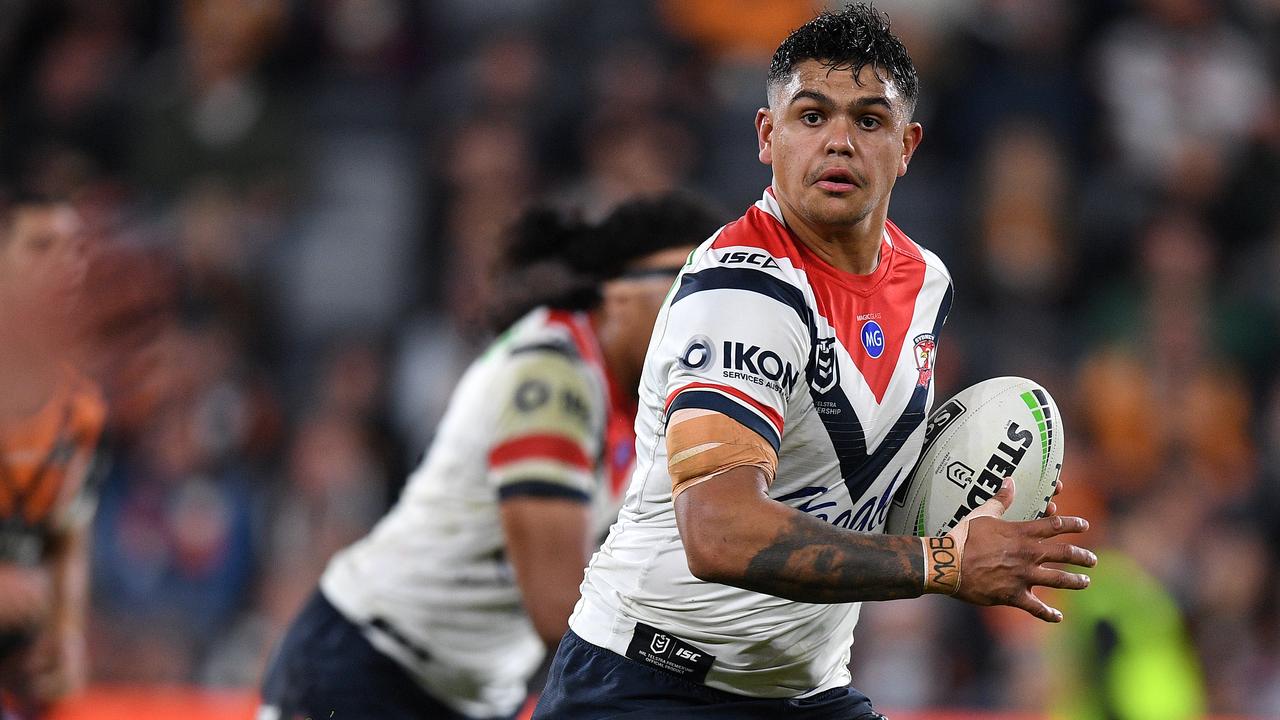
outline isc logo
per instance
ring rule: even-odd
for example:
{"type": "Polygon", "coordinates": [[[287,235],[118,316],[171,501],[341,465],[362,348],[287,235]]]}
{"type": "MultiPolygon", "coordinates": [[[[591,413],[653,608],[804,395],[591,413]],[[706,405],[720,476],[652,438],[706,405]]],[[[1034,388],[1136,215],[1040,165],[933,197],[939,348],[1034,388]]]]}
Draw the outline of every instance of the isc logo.
{"type": "Polygon", "coordinates": [[[762,268],[779,268],[776,262],[770,255],[763,253],[756,253],[740,251],[734,251],[723,254],[720,258],[720,262],[724,264],[737,264],[742,263],[755,265],[762,268]]]}
{"type": "Polygon", "coordinates": [[[885,347],[885,340],[883,331],[877,322],[873,320],[865,323],[862,327],[860,333],[863,346],[869,356],[874,359],[881,356],[885,347]]]}
{"type": "Polygon", "coordinates": [[[677,648],[674,654],[678,657],[692,661],[696,661],[701,655],[701,653],[695,652],[685,648],[677,648]]]}

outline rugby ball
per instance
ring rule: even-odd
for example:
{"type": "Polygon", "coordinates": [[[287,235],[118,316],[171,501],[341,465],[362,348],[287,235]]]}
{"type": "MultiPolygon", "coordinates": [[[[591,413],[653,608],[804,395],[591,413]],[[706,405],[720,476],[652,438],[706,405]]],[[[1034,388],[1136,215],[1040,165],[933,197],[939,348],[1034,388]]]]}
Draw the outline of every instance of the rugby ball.
{"type": "Polygon", "coordinates": [[[927,420],[924,446],[918,464],[903,486],[896,492],[887,514],[886,534],[942,536],[951,530],[958,522],[998,491],[1005,476],[1013,477],[1016,492],[1014,502],[1003,517],[1009,520],[1030,520],[1042,516],[1051,498],[1063,458],[1063,428],[1058,408],[1049,393],[1037,383],[1021,377],[1000,377],[981,382],[965,389],[939,406],[927,420]]]}

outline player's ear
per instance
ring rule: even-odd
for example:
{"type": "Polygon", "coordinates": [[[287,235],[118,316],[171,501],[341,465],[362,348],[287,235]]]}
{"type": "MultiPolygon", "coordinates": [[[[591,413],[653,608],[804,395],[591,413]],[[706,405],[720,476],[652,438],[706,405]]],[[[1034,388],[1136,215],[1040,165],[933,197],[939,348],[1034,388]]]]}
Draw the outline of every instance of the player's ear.
{"type": "Polygon", "coordinates": [[[772,165],[772,149],[771,138],[774,128],[771,110],[766,107],[758,109],[755,121],[759,146],[759,159],[762,164],[772,165]]]}
{"type": "Polygon", "coordinates": [[[911,122],[906,125],[903,132],[903,153],[897,175],[900,177],[905,175],[910,161],[923,136],[923,132],[922,125],[917,122],[911,122]]]}

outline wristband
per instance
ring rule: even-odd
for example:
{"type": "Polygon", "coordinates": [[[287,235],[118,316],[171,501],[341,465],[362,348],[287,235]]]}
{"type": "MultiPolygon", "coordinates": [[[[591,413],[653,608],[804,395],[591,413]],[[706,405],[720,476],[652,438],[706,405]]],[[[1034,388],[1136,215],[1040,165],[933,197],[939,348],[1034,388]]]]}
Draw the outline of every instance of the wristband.
{"type": "Polygon", "coordinates": [[[953,595],[958,591],[961,573],[961,552],[954,538],[948,535],[940,537],[921,537],[924,554],[924,592],[953,595]]]}

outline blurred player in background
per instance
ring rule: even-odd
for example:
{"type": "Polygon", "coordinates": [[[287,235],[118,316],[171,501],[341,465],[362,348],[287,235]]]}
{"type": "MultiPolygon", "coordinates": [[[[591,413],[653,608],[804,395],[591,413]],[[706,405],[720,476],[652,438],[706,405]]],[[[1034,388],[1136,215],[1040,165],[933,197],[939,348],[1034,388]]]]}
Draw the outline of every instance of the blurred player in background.
{"type": "Polygon", "coordinates": [[[1045,562],[1094,563],[1090,552],[1065,543],[1041,542],[1088,526],[1081,518],[1055,516],[1021,524],[997,519],[1012,498],[1011,482],[943,539],[883,535],[889,502],[918,459],[933,393],[932,363],[918,364],[916,348],[935,348],[952,299],[951,277],[937,256],[914,243],[887,218],[891,190],[922,140],[922,128],[911,120],[919,88],[914,64],[880,12],[861,3],[836,14],[824,13],[789,35],[774,54],[767,85],[768,106],[756,114],[760,161],[773,168],[774,178],[761,200],[696,251],[658,317],[642,377],[637,425],[637,467],[618,520],[587,571],[579,601],[551,667],[535,716],[552,720],[672,717],[879,719],[867,697],[849,686],[849,648],[861,601],[917,597],[926,592],[946,593],[977,604],[1010,604],[1049,622],[1062,617],[1030,592],[1033,585],[1082,589],[1087,577],[1041,566],[1045,562]]]}
{"type": "Polygon", "coordinates": [[[691,250],[723,222],[696,201],[674,195],[623,204],[598,229],[576,224],[551,211],[530,211],[517,226],[500,281],[506,299],[497,314],[504,325],[514,321],[462,377],[428,454],[410,478],[399,502],[366,538],[334,557],[311,600],[289,629],[265,676],[260,720],[302,717],[360,719],[509,718],[525,699],[527,683],[566,628],[589,555],[614,519],[634,452],[635,391],[656,312],[691,250]]]}
{"type": "Polygon", "coordinates": [[[87,265],[80,218],[68,202],[19,195],[0,208],[0,717],[28,719],[38,717],[50,703],[82,687],[86,678],[84,635],[88,578],[88,533],[95,500],[94,458],[107,411],[99,388],[72,365],[80,321],[74,317],[87,265]]]}

